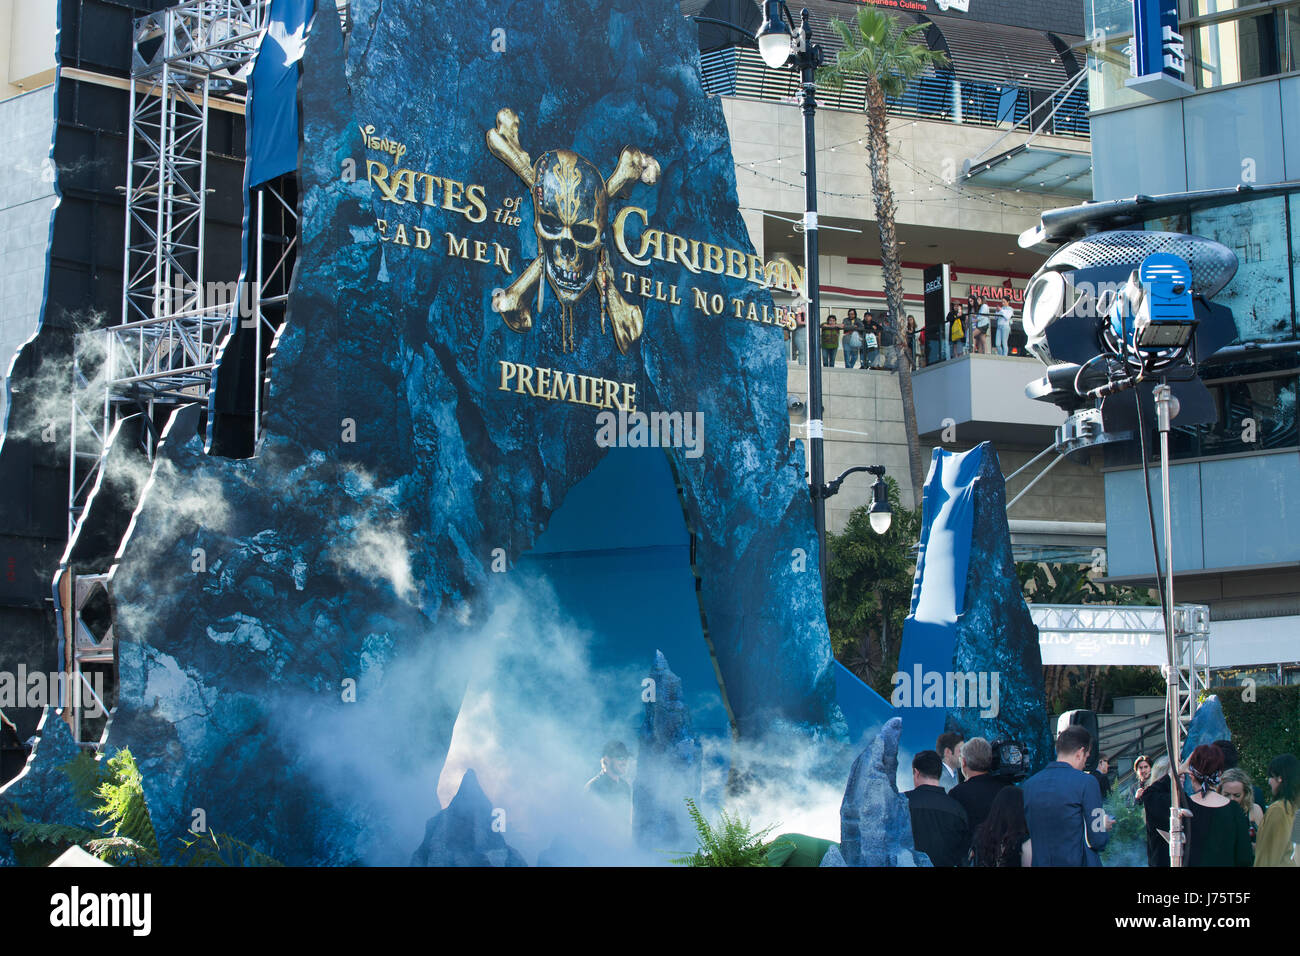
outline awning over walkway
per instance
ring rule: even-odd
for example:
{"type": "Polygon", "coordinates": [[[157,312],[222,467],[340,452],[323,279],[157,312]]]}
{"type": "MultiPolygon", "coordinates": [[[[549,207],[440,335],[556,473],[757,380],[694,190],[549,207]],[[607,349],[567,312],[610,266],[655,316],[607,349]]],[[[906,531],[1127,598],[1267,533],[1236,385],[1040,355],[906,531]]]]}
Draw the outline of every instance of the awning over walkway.
{"type": "Polygon", "coordinates": [[[973,165],[963,181],[978,186],[1010,191],[1038,192],[1077,197],[1083,201],[1092,197],[1092,160],[1090,152],[1071,150],[1034,144],[1023,144],[973,165]]]}

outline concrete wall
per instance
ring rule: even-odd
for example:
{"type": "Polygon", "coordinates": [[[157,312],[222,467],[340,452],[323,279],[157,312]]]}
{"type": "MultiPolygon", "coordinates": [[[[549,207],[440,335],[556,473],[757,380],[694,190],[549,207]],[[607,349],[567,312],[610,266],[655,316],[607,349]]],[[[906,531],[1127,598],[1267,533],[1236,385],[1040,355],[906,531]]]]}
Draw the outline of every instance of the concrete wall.
{"type": "MultiPolygon", "coordinates": [[[[1056,197],[964,187],[962,196],[942,187],[961,171],[963,161],[981,154],[1002,135],[1002,131],[947,122],[913,121],[891,116],[891,179],[897,203],[896,222],[1015,235],[1037,224],[1041,210],[1069,204],[1056,197]]],[[[799,107],[723,96],[722,105],[730,129],[741,206],[800,214],[803,209],[802,164],[803,120],[799,107]]],[[[817,112],[818,190],[860,198],[827,197],[821,204],[821,215],[875,221],[866,148],[857,141],[866,137],[865,117],[862,113],[824,109],[817,112]]],[[[1038,136],[1036,144],[1076,151],[1087,151],[1087,142],[1068,137],[1038,136]]],[[[994,155],[1027,141],[1028,133],[1014,131],[987,155],[994,155]]]]}
{"type": "MultiPolygon", "coordinates": [[[[822,368],[825,437],[825,466],[827,481],[855,465],[884,465],[889,476],[898,482],[904,506],[909,505],[912,499],[901,398],[896,375],[888,372],[857,369],[822,368]]],[[[852,510],[869,502],[873,477],[860,473],[847,479],[840,493],[827,501],[827,527],[837,534],[842,531],[852,510]]],[[[805,366],[791,365],[788,371],[788,391],[805,402],[804,409],[791,415],[791,438],[805,439],[807,371],[805,366]]]]}
{"type": "MultiPolygon", "coordinates": [[[[18,349],[36,330],[45,289],[51,218],[55,204],[53,168],[49,156],[53,128],[54,86],[47,87],[0,102],[0,375],[6,376],[18,349]]],[[[7,409],[7,387],[0,390],[0,423],[7,409]]]]}
{"type": "Polygon", "coordinates": [[[912,377],[919,434],[925,436],[942,431],[950,421],[957,427],[976,422],[983,426],[1003,426],[1006,431],[1038,427],[1053,429],[1064,422],[1065,414],[1054,405],[1029,399],[1025,394],[1025,384],[1042,376],[1045,367],[1035,359],[986,354],[965,356],[916,371],[912,377]]]}
{"type": "MultiPolygon", "coordinates": [[[[828,481],[853,465],[885,465],[888,474],[898,482],[905,507],[913,501],[897,375],[890,372],[855,369],[823,369],[823,383],[826,473],[828,481]]],[[[1101,522],[1105,520],[1103,477],[1095,464],[1061,461],[1008,512],[1012,520],[1048,520],[1060,522],[1101,522]]],[[[871,476],[856,475],[847,479],[839,494],[828,500],[827,523],[829,531],[841,532],[852,509],[869,503],[871,476]]],[[[806,402],[803,409],[791,414],[791,438],[805,438],[807,367],[792,364],[788,369],[788,392],[806,402]]],[[[994,441],[1004,473],[1010,475],[1047,445],[994,441]]],[[[1008,501],[1049,461],[1045,458],[1023,475],[1008,484],[1008,501]]],[[[935,441],[921,441],[922,459],[927,472],[935,441]]],[[[972,448],[972,442],[956,442],[942,446],[955,452],[972,448]]]]}
{"type": "Polygon", "coordinates": [[[0,0],[0,101],[51,83],[54,79],[57,0],[0,0]]]}

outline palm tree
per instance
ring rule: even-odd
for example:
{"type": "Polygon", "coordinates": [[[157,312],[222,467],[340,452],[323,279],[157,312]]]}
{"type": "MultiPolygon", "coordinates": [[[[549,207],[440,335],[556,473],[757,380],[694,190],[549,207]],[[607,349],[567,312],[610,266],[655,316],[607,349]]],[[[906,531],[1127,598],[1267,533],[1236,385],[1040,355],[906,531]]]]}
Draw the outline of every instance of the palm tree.
{"type": "Polygon", "coordinates": [[[948,62],[944,53],[928,49],[920,35],[929,27],[925,24],[901,28],[896,18],[865,5],[858,10],[854,26],[832,18],[831,26],[844,43],[833,64],[822,70],[818,81],[832,87],[841,86],[848,77],[860,76],[866,84],[867,145],[888,311],[894,342],[903,343],[898,368],[914,503],[919,503],[925,475],[922,464],[912,388],[911,343],[906,334],[902,275],[895,223],[896,208],[889,176],[889,147],[887,131],[887,97],[900,97],[915,78],[948,62]]]}

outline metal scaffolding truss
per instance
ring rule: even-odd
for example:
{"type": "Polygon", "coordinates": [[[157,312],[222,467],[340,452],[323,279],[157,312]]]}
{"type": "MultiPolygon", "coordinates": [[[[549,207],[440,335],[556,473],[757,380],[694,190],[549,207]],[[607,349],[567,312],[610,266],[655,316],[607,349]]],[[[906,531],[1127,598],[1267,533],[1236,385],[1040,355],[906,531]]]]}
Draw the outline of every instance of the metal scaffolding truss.
{"type": "MultiPolygon", "coordinates": [[[[1150,606],[1029,604],[1031,615],[1041,634],[1084,635],[1143,635],[1163,643],[1165,638],[1163,608],[1150,606]]],[[[1180,723],[1185,732],[1197,707],[1200,696],[1206,692],[1209,685],[1208,645],[1209,635],[1209,611],[1206,605],[1181,604],[1174,607],[1175,667],[1177,674],[1177,712],[1180,723]]]]}
{"type": "MultiPolygon", "coordinates": [[[[183,326],[200,327],[210,316],[204,311],[203,264],[206,199],[206,158],[209,99],[215,87],[228,90],[254,56],[269,12],[270,0],[195,0],[137,19],[134,29],[126,201],[127,220],[122,319],[125,325],[168,319],[183,326]]],[[[191,336],[197,341],[205,339],[200,329],[191,336]]]]}
{"type": "MultiPolygon", "coordinates": [[[[76,693],[94,693],[85,669],[112,667],[116,656],[113,633],[96,604],[94,626],[82,615],[85,608],[107,599],[108,577],[73,562],[73,544],[102,471],[114,425],[127,414],[145,412],[142,451],[152,459],[158,435],[153,423],[154,403],[205,402],[224,345],[239,327],[257,327],[256,409],[266,372],[260,347],[264,334],[272,341],[283,318],[297,236],[296,204],[285,199],[279,182],[259,186],[251,197],[249,224],[253,240],[245,274],[238,282],[210,283],[204,269],[209,111],[214,97],[242,106],[245,78],[267,25],[272,0],[191,0],[134,21],[125,207],[124,271],[120,323],[75,338],[68,496],[68,550],[54,582],[65,670],[76,693]]],[[[66,716],[80,742],[92,744],[99,725],[83,723],[83,707],[74,703],[66,716]]]]}
{"type": "Polygon", "coordinates": [[[1207,606],[1182,604],[1174,606],[1174,624],[1176,667],[1178,679],[1178,716],[1184,735],[1197,707],[1201,696],[1208,691],[1209,683],[1208,645],[1209,637],[1209,610],[1207,606]]]}
{"type": "Polygon", "coordinates": [[[92,615],[90,606],[96,598],[107,604],[108,574],[71,575],[65,573],[59,581],[57,610],[63,644],[63,665],[69,680],[60,687],[60,707],[78,743],[99,743],[103,728],[97,724],[87,727],[86,714],[108,715],[111,703],[100,696],[103,685],[97,688],[90,678],[95,669],[116,669],[116,642],[111,618],[103,613],[92,615]]]}
{"type": "Polygon", "coordinates": [[[1160,607],[1117,605],[1067,605],[1029,604],[1031,616],[1041,632],[1084,633],[1125,633],[1144,634],[1164,637],[1164,618],[1160,607]]]}
{"type": "MultiPolygon", "coordinates": [[[[94,485],[108,440],[110,413],[106,397],[107,393],[97,378],[103,366],[89,355],[80,339],[74,348],[73,381],[70,414],[70,452],[68,498],[68,540],[72,539],[76,526],[84,511],[86,501],[94,485]]],[[[93,342],[103,343],[103,333],[88,333],[93,342]]]]}
{"type": "Polygon", "coordinates": [[[137,19],[134,24],[125,207],[124,275],[120,324],[77,336],[68,501],[70,540],[95,482],[117,407],[124,403],[150,410],[155,401],[205,401],[222,345],[242,313],[245,323],[261,320],[262,256],[252,263],[244,283],[208,283],[204,270],[209,110],[213,94],[237,103],[241,100],[237,83],[246,74],[267,23],[271,0],[192,0],[137,19]]]}

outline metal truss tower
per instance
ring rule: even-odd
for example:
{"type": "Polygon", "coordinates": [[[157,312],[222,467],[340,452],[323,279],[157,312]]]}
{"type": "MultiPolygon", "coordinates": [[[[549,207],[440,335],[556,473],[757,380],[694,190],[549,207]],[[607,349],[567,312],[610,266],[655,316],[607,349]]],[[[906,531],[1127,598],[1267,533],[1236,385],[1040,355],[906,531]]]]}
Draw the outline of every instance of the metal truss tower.
{"type": "MultiPolygon", "coordinates": [[[[1029,604],[1031,617],[1041,633],[1090,640],[1103,639],[1107,636],[1131,636],[1145,639],[1154,645],[1163,644],[1165,631],[1163,610],[1158,607],[1126,605],[1063,605],[1029,604]]],[[[1209,609],[1206,605],[1180,604],[1174,607],[1174,626],[1178,699],[1177,716],[1184,736],[1202,696],[1209,688],[1208,643],[1209,639],[1209,609]]]]}
{"type": "Polygon", "coordinates": [[[131,80],[121,323],[77,337],[68,496],[68,533],[71,541],[98,476],[113,423],[123,407],[149,412],[157,400],[205,402],[220,348],[237,321],[260,324],[264,269],[275,270],[260,254],[252,258],[241,286],[208,284],[204,264],[207,187],[206,160],[210,106],[214,94],[237,107],[242,103],[242,83],[267,23],[271,0],[192,0],[135,20],[131,80]]]}
{"type": "MultiPolygon", "coordinates": [[[[239,327],[256,328],[256,342],[272,342],[282,320],[298,233],[296,202],[287,202],[274,183],[258,188],[249,205],[250,234],[246,271],[240,282],[210,283],[204,268],[209,114],[217,98],[225,109],[243,110],[246,88],[243,83],[268,22],[271,0],[191,0],[135,20],[131,69],[121,322],[76,337],[68,494],[68,547],[54,582],[60,651],[71,689],[62,701],[64,717],[79,742],[94,743],[103,721],[85,719],[109,703],[96,697],[90,676],[109,667],[115,685],[116,651],[107,605],[108,568],[81,567],[74,554],[90,498],[103,478],[111,440],[127,415],[143,412],[139,451],[152,459],[158,440],[153,407],[206,402],[223,346],[239,327]]],[[[255,350],[254,408],[260,413],[260,394],[266,373],[263,349],[255,350]]]]}

